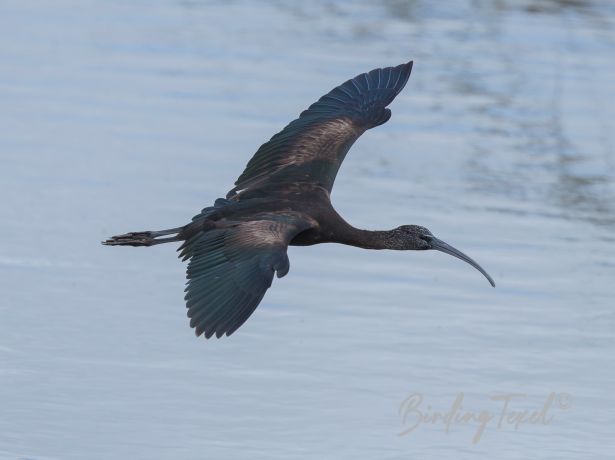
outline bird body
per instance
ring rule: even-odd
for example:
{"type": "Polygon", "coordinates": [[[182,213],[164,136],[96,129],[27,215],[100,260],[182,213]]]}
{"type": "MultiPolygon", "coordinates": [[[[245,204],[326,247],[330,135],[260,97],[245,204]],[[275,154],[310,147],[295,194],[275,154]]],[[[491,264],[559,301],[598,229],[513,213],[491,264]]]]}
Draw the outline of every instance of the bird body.
{"type": "Polygon", "coordinates": [[[186,304],[191,325],[197,334],[207,337],[230,335],[246,321],[258,305],[272,282],[274,274],[284,276],[289,272],[288,245],[306,246],[323,243],[338,243],[371,249],[418,250],[436,249],[464,260],[479,270],[495,286],[493,280],[476,262],[456,249],[433,236],[426,228],[416,225],[405,225],[389,231],[374,231],[358,229],[346,222],[336,211],[330,202],[330,194],[338,171],[351,146],[365,131],[389,121],[391,112],[387,107],[404,87],[411,73],[412,62],[398,66],[372,70],[345,82],[322,97],[282,130],[260,147],[225,198],[218,198],[213,206],[205,208],[185,226],[161,231],[133,232],[112,237],[102,243],[108,245],[150,246],[158,244],[181,241],[180,257],[189,261],[187,271],[186,304]]]}

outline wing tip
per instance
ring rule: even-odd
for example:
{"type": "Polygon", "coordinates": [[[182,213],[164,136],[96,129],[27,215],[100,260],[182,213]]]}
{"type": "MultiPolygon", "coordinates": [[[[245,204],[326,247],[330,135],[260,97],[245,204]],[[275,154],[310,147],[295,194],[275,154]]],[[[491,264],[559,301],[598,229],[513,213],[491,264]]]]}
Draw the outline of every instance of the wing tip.
{"type": "MultiPolygon", "coordinates": [[[[411,60],[404,65],[405,66],[408,78],[409,78],[410,75],[412,71],[414,62],[415,61],[411,60]]],[[[407,82],[407,79],[406,80],[407,82]]]]}
{"type": "Polygon", "coordinates": [[[397,65],[397,69],[401,67],[401,74],[399,79],[397,83],[394,88],[395,88],[395,95],[399,94],[403,89],[407,83],[411,74],[413,66],[413,60],[411,60],[406,63],[398,66],[397,65]]]}
{"type": "Polygon", "coordinates": [[[373,69],[373,70],[359,75],[340,86],[348,86],[347,84],[351,82],[356,86],[356,82],[361,82],[363,78],[368,82],[368,86],[361,88],[363,93],[370,90],[388,90],[388,94],[382,98],[385,108],[404,88],[408,81],[412,71],[414,60],[395,66],[386,67],[373,69]],[[370,75],[372,79],[378,74],[378,81],[375,86],[369,87],[370,75]],[[380,80],[381,75],[386,77],[380,80]]]}

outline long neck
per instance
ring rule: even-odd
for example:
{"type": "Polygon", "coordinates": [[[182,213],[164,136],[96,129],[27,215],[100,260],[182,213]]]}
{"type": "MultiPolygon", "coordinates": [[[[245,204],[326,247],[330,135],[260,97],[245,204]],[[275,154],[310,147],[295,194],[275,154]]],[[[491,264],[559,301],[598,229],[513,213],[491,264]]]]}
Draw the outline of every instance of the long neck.
{"type": "Polygon", "coordinates": [[[391,231],[374,231],[359,229],[349,225],[341,229],[333,235],[334,242],[367,249],[397,249],[393,239],[391,231]]]}

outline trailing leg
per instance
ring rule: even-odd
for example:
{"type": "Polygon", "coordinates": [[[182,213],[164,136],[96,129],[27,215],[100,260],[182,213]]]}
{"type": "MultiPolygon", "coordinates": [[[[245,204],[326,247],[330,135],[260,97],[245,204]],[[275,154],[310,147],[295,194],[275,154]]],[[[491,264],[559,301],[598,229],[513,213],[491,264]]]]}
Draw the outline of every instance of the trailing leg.
{"type": "Polygon", "coordinates": [[[104,245],[148,246],[184,240],[178,235],[183,229],[183,227],[176,228],[158,231],[129,232],[125,234],[113,236],[102,243],[104,245]],[[164,238],[159,237],[167,235],[175,235],[175,236],[164,238]]]}

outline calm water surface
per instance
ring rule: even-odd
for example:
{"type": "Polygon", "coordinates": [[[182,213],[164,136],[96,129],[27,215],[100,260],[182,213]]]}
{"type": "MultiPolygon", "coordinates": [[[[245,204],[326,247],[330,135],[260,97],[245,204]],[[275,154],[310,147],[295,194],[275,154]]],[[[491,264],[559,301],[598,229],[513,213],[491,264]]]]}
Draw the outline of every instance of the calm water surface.
{"type": "Polygon", "coordinates": [[[2,217],[0,265],[0,457],[10,459],[334,459],[478,458],[607,459],[614,451],[615,141],[614,79],[615,9],[606,2],[562,1],[352,2],[55,1],[4,0],[0,6],[0,209],[2,217]],[[421,224],[476,258],[497,280],[495,290],[475,270],[441,253],[370,252],[334,245],[290,249],[291,273],[275,285],[251,319],[230,339],[207,341],[193,337],[182,300],[184,269],[171,246],[142,249],[101,247],[98,241],[119,232],[177,226],[227,192],[256,148],[323,93],[357,73],[415,59],[411,81],[394,103],[392,121],[360,138],[342,167],[332,198],[337,209],[355,226],[384,229],[407,223],[421,224]],[[494,413],[479,442],[472,444],[479,423],[426,423],[400,437],[417,419],[402,403],[412,393],[422,394],[422,412],[446,412],[461,391],[464,411],[494,413]],[[492,396],[519,392],[510,410],[539,410],[554,391],[549,424],[496,425],[503,405],[492,396]]]}

